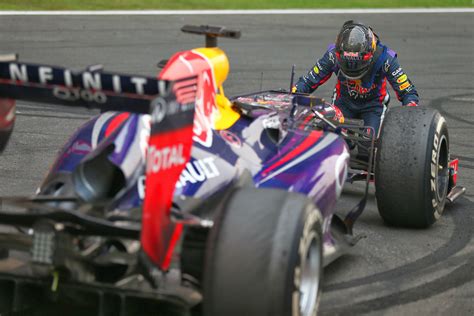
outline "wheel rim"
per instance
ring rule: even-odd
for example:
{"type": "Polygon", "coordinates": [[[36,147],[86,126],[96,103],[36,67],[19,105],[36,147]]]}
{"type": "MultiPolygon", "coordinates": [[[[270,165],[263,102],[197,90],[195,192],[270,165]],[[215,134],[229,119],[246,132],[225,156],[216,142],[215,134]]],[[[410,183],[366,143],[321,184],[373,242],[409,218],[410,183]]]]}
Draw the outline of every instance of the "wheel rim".
{"type": "Polygon", "coordinates": [[[311,236],[309,246],[306,250],[306,254],[301,265],[302,270],[300,290],[300,310],[302,316],[309,316],[314,315],[314,311],[316,310],[318,301],[321,266],[321,252],[319,239],[316,233],[314,231],[311,236]]]}
{"type": "Polygon", "coordinates": [[[438,151],[436,182],[436,197],[439,203],[443,202],[446,196],[449,179],[448,154],[447,141],[444,134],[440,140],[440,145],[438,151]]]}

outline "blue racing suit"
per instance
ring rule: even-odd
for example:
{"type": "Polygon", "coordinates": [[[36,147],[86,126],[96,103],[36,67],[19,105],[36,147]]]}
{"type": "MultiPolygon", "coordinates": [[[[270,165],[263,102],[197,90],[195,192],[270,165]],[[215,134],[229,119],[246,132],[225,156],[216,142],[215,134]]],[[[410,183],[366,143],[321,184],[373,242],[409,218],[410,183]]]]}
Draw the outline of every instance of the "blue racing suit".
{"type": "Polygon", "coordinates": [[[351,80],[346,78],[340,71],[336,61],[335,44],[330,45],[322,58],[318,60],[308,73],[300,78],[293,89],[293,92],[311,93],[324,83],[335,73],[337,77],[337,81],[333,103],[340,109],[345,117],[352,118],[363,119],[365,126],[372,126],[377,135],[383,113],[388,99],[387,84],[387,79],[394,90],[399,101],[404,105],[412,103],[417,104],[419,100],[417,91],[397,60],[397,54],[392,50],[378,41],[377,45],[377,49],[374,55],[374,64],[367,74],[362,78],[358,80],[351,80]]]}

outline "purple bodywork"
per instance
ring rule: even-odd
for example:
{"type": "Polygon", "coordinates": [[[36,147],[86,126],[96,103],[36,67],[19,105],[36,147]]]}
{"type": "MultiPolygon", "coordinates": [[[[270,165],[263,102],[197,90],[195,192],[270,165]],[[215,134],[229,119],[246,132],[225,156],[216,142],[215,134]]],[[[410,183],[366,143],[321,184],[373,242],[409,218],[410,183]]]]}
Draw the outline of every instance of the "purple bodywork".
{"type": "MultiPolygon", "coordinates": [[[[249,96],[237,97],[232,100],[251,107],[254,111],[249,115],[242,115],[231,127],[224,130],[212,130],[212,143],[209,148],[195,141],[192,151],[192,157],[184,169],[176,186],[175,198],[190,197],[203,199],[224,188],[238,178],[244,170],[250,170],[256,187],[277,188],[304,194],[312,199],[320,211],[323,218],[324,250],[325,259],[334,253],[337,246],[330,229],[336,203],[346,178],[349,158],[349,151],[343,138],[334,133],[315,130],[307,125],[311,110],[309,106],[299,105],[294,108],[294,115],[290,115],[293,97],[285,93],[268,91],[249,96]]],[[[110,161],[122,170],[126,180],[126,189],[119,194],[114,203],[115,209],[122,210],[140,207],[144,197],[144,180],[147,143],[150,132],[150,115],[113,112],[106,112],[95,117],[80,127],[65,145],[43,184],[58,174],[72,172],[80,162],[106,146],[113,144],[115,149],[108,156],[110,161]]],[[[330,260],[324,260],[327,265],[330,260]]]]}

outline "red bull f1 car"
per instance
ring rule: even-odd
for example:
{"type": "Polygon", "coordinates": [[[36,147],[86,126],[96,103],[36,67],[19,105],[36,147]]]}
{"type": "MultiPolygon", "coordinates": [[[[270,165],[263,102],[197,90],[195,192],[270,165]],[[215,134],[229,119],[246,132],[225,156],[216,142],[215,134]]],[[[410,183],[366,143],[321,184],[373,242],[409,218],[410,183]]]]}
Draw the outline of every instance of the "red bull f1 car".
{"type": "Polygon", "coordinates": [[[184,26],[183,32],[206,35],[206,47],[178,52],[162,64],[163,68],[157,78],[110,73],[97,69],[76,72],[66,68],[18,62],[14,56],[4,56],[0,63],[1,131],[2,150],[8,140],[14,121],[14,99],[101,109],[101,113],[86,122],[69,138],[35,195],[27,197],[2,197],[0,223],[12,228],[0,234],[0,313],[51,313],[66,309],[68,314],[109,315],[315,315],[318,308],[322,269],[358,240],[352,234],[352,225],[364,209],[369,184],[374,180],[380,214],[388,224],[425,228],[439,218],[447,200],[453,200],[465,191],[456,184],[457,160],[450,160],[447,124],[438,112],[428,108],[391,108],[386,116],[379,140],[357,122],[345,121],[331,104],[310,95],[292,94],[284,90],[266,91],[230,98],[225,97],[223,86],[229,71],[229,62],[224,51],[217,47],[217,37],[239,38],[241,32],[220,27],[184,26]],[[360,202],[343,217],[335,215],[335,206],[346,181],[365,180],[366,191],[360,202]]]}

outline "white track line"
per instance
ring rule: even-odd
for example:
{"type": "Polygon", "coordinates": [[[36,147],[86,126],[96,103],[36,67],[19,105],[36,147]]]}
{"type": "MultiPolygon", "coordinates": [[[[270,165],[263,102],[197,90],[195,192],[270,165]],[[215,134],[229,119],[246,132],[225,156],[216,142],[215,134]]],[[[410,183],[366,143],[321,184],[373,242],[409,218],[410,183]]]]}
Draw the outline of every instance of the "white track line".
{"type": "Polygon", "coordinates": [[[40,15],[57,15],[61,16],[76,15],[165,15],[270,15],[317,14],[391,14],[424,13],[474,13],[474,8],[387,8],[385,9],[311,9],[259,10],[120,10],[74,11],[0,11],[0,15],[40,15]]]}

